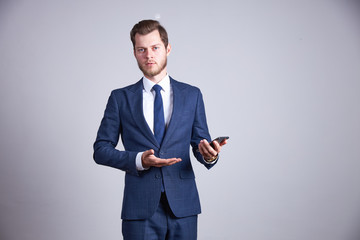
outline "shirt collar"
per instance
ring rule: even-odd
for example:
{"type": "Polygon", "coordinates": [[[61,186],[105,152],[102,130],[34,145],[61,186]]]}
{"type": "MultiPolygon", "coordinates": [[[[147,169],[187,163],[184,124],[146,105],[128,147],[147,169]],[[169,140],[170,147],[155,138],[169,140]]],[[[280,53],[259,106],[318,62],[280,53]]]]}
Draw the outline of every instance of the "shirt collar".
{"type": "MultiPolygon", "coordinates": [[[[170,91],[170,79],[168,73],[161,81],[157,83],[157,84],[161,86],[163,91],[168,92],[166,91],[170,91]]],[[[143,86],[145,91],[147,92],[151,92],[152,89],[155,84],[154,82],[148,79],[144,76],[143,79],[143,86]]]]}

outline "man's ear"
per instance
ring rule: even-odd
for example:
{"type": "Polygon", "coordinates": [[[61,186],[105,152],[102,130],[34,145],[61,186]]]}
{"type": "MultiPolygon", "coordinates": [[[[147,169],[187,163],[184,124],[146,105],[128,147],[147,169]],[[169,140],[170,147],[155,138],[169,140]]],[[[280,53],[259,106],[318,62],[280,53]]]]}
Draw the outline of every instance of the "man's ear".
{"type": "Polygon", "coordinates": [[[167,53],[167,55],[168,57],[171,51],[171,46],[169,43],[166,49],[167,53]]]}

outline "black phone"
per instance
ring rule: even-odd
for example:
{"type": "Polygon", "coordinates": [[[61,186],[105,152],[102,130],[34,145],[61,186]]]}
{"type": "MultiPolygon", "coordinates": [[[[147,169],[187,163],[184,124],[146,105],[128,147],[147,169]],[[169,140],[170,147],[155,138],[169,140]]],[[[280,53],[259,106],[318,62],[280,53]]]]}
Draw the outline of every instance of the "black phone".
{"type": "Polygon", "coordinates": [[[219,143],[220,143],[225,140],[230,138],[228,137],[230,136],[220,136],[222,137],[218,137],[213,140],[212,141],[210,144],[213,149],[214,147],[214,146],[213,142],[216,141],[219,143]]]}

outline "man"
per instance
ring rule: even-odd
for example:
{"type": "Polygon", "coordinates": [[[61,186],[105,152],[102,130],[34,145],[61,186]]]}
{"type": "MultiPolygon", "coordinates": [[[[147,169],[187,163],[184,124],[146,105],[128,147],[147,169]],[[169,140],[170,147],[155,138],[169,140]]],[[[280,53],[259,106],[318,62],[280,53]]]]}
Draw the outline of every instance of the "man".
{"type": "Polygon", "coordinates": [[[140,239],[183,239],[189,240],[197,238],[197,215],[201,212],[199,199],[189,154],[190,145],[197,160],[209,169],[216,164],[222,145],[226,144],[226,140],[220,143],[214,141],[214,148],[209,144],[210,140],[201,92],[198,88],[177,81],[168,76],[166,68],[167,64],[167,56],[171,53],[171,48],[166,31],[156,20],[143,20],[134,26],[130,33],[135,57],[144,77],[134,84],[111,92],[94,146],[94,159],[96,163],[117,168],[126,172],[122,214],[122,232],[125,239],[135,240],[140,239]],[[115,149],[119,139],[120,135],[125,149],[121,151],[115,149]]]}

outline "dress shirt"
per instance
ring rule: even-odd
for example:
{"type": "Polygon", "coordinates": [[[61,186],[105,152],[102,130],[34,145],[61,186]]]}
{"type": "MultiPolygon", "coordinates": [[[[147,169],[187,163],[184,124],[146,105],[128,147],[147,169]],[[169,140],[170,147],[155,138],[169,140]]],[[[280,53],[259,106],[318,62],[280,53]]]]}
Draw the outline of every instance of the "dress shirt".
{"type": "MultiPolygon", "coordinates": [[[[150,129],[154,134],[154,109],[155,91],[152,89],[155,84],[154,82],[150,80],[143,76],[143,90],[142,95],[143,93],[143,111],[144,117],[150,129]]],[[[173,92],[171,87],[169,75],[166,75],[161,81],[156,83],[162,87],[161,94],[163,102],[164,115],[165,125],[167,129],[173,109],[173,92]]],[[[139,152],[136,157],[136,166],[138,171],[147,170],[143,168],[141,159],[143,152],[139,152]]]]}

